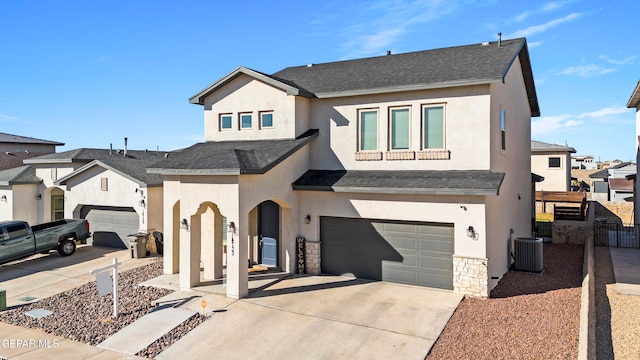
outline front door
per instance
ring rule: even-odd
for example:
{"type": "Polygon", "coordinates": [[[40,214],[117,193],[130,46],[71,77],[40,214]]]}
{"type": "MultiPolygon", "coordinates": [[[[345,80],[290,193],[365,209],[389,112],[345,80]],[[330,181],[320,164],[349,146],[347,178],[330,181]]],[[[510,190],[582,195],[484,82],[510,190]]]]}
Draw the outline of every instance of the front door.
{"type": "Polygon", "coordinates": [[[262,264],[272,266],[278,266],[278,257],[280,225],[280,209],[279,205],[272,201],[265,201],[258,206],[258,229],[261,241],[260,240],[259,262],[262,264]]]}

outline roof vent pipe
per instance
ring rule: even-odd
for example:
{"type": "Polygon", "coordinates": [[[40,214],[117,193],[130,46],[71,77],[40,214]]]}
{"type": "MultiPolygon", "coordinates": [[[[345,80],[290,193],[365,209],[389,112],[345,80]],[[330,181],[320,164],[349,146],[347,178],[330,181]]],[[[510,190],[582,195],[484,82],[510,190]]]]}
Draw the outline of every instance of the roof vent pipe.
{"type": "Polygon", "coordinates": [[[124,157],[128,156],[127,155],[127,142],[128,140],[126,136],[124,139],[124,157]]]}
{"type": "Polygon", "coordinates": [[[113,147],[111,142],[110,144],[110,150],[109,154],[112,155],[113,147]]]}
{"type": "Polygon", "coordinates": [[[501,47],[501,35],[502,35],[500,31],[498,34],[498,47],[501,47]]]}
{"type": "Polygon", "coordinates": [[[391,55],[391,51],[389,50],[387,50],[386,55],[391,55]]]}

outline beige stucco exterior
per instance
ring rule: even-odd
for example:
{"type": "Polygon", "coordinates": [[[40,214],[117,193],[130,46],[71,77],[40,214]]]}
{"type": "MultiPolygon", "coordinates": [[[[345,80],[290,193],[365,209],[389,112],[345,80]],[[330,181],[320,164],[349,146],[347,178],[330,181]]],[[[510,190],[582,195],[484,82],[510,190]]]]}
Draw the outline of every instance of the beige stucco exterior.
{"type": "Polygon", "coordinates": [[[180,273],[180,287],[189,288],[200,282],[200,264],[202,260],[205,279],[219,277],[222,273],[222,242],[218,219],[223,216],[238,227],[237,233],[233,233],[233,253],[229,237],[226,243],[227,296],[238,298],[247,295],[247,259],[255,260],[256,228],[256,207],[264,201],[271,200],[280,206],[280,246],[278,254],[282,270],[295,272],[295,240],[299,235],[314,244],[320,241],[320,217],[325,216],[454,224],[454,259],[458,267],[473,267],[480,277],[478,289],[472,290],[455,286],[455,291],[486,297],[511,264],[512,239],[531,236],[531,196],[530,107],[519,62],[517,58],[501,83],[356,96],[313,99],[289,95],[285,91],[245,74],[236,77],[204,99],[204,129],[206,141],[228,141],[266,139],[291,139],[310,129],[319,129],[319,136],[264,174],[214,175],[164,175],[164,195],[165,273],[180,273]],[[291,184],[309,169],[342,170],[488,170],[506,174],[498,195],[415,195],[384,193],[345,193],[326,191],[293,191],[291,184]],[[445,150],[449,151],[446,159],[420,160],[415,154],[421,151],[421,121],[422,105],[443,104],[445,111],[445,150]],[[410,107],[411,143],[407,160],[389,160],[389,110],[395,107],[410,107]],[[382,155],[379,160],[365,160],[357,158],[358,114],[359,109],[378,109],[378,150],[382,155]],[[273,111],[273,128],[259,128],[260,111],[273,111]],[[253,125],[252,129],[241,129],[238,122],[241,113],[252,113],[253,125]],[[501,150],[501,109],[506,111],[506,150],[501,150]],[[221,114],[230,114],[234,122],[231,129],[221,130],[219,120],[221,114]],[[466,230],[471,225],[477,233],[477,238],[468,238],[466,230]],[[181,229],[182,219],[186,219],[190,227],[181,229]],[[308,224],[303,220],[308,214],[311,220],[308,224]]]}
{"type": "Polygon", "coordinates": [[[571,162],[570,153],[566,152],[539,152],[537,153],[531,154],[531,171],[544,177],[544,181],[538,184],[538,191],[569,191],[571,183],[571,162]],[[560,167],[549,167],[549,158],[560,158],[560,167]]]}

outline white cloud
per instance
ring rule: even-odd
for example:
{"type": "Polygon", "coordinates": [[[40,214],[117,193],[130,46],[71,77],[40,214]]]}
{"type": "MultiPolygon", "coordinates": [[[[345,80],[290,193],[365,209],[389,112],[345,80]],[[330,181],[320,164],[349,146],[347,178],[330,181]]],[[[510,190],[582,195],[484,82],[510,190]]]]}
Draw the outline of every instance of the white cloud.
{"type": "Polygon", "coordinates": [[[593,64],[585,65],[572,66],[567,68],[563,70],[558,73],[560,75],[577,75],[585,78],[590,77],[596,75],[602,75],[610,73],[617,70],[613,68],[608,68],[593,64]]]}
{"type": "Polygon", "coordinates": [[[631,56],[626,58],[622,60],[615,60],[604,54],[597,57],[600,59],[608,63],[616,65],[625,65],[633,63],[633,61],[638,57],[636,56],[631,56]]]}
{"type": "Polygon", "coordinates": [[[1,114],[0,112],[0,121],[7,121],[5,122],[14,121],[18,119],[19,118],[12,116],[7,115],[5,114],[1,114]]]}
{"type": "Polygon", "coordinates": [[[527,42],[528,46],[529,49],[541,46],[544,43],[541,41],[534,41],[532,42],[527,42]]]}
{"type": "Polygon", "coordinates": [[[351,39],[343,45],[345,52],[345,59],[377,54],[381,55],[386,50],[390,50],[389,46],[409,31],[411,27],[437,20],[450,13],[459,6],[456,2],[441,0],[397,0],[390,3],[386,1],[374,2],[358,8],[353,16],[364,19],[364,21],[350,26],[343,31],[344,38],[351,39]]]}
{"type": "Polygon", "coordinates": [[[542,117],[536,120],[532,121],[531,128],[532,135],[538,135],[552,132],[560,130],[565,129],[576,127],[583,124],[583,121],[573,119],[573,116],[569,115],[560,115],[556,116],[542,117]]]}
{"type": "Polygon", "coordinates": [[[629,110],[625,107],[608,107],[596,111],[583,113],[577,116],[577,118],[592,118],[592,119],[604,117],[629,112],[629,110]]]}
{"type": "Polygon", "coordinates": [[[572,21],[582,16],[582,13],[573,13],[564,17],[552,20],[540,25],[534,25],[529,27],[525,29],[518,30],[514,33],[507,37],[512,38],[527,37],[539,33],[543,32],[555,27],[564,23],[572,21]]]}
{"type": "Polygon", "coordinates": [[[541,13],[553,11],[561,8],[569,2],[567,1],[557,1],[555,2],[547,3],[540,8],[536,10],[526,11],[515,16],[512,22],[521,22],[525,20],[531,16],[541,13]]]}

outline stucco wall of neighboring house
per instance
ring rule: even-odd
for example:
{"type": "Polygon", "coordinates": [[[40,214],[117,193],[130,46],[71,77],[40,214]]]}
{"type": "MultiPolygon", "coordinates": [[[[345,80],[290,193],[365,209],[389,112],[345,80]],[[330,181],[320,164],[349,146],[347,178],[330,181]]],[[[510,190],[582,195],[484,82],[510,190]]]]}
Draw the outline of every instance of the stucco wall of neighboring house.
{"type": "Polygon", "coordinates": [[[544,177],[544,181],[538,183],[537,188],[538,191],[569,191],[571,179],[570,158],[570,153],[545,152],[539,153],[537,152],[531,155],[531,171],[544,177]],[[560,167],[556,168],[549,168],[549,157],[560,157],[560,167]]]}
{"type": "Polygon", "coordinates": [[[489,290],[496,286],[502,275],[508,271],[511,262],[510,253],[512,240],[517,237],[531,237],[532,204],[531,195],[531,164],[530,131],[531,113],[520,67],[517,59],[507,75],[504,84],[498,83],[491,85],[491,171],[506,173],[498,196],[486,196],[487,255],[488,259],[489,290]],[[501,109],[505,109],[505,150],[502,150],[501,131],[501,109]]]}
{"type": "Polygon", "coordinates": [[[138,183],[115,172],[98,166],[95,166],[86,170],[67,180],[66,190],[65,213],[65,218],[79,218],[81,208],[85,205],[112,206],[119,207],[130,207],[134,209],[139,216],[140,221],[139,225],[139,229],[145,229],[146,227],[148,213],[139,204],[140,196],[135,190],[139,187],[138,183]],[[103,178],[107,178],[107,190],[103,192],[101,184],[103,178]]]}
{"type": "Polygon", "coordinates": [[[147,214],[146,217],[147,223],[140,229],[145,229],[149,231],[158,231],[163,232],[163,225],[164,221],[163,214],[163,190],[162,186],[157,186],[151,187],[144,188],[145,194],[145,201],[146,203],[145,210],[147,214]]]}
{"type": "Polygon", "coordinates": [[[27,151],[35,153],[40,153],[45,154],[50,153],[54,153],[56,149],[55,145],[40,144],[6,143],[0,143],[0,152],[11,152],[16,153],[23,152],[27,151]]]}
{"type": "Polygon", "coordinates": [[[36,164],[36,176],[43,180],[43,184],[46,188],[55,187],[54,182],[64,177],[72,172],[84,164],[42,164],[36,164]]]}
{"type": "Polygon", "coordinates": [[[6,200],[0,200],[0,221],[7,221],[13,219],[13,198],[14,200],[13,192],[11,186],[0,186],[0,198],[6,197],[6,200]]]}
{"type": "Polygon", "coordinates": [[[26,184],[24,185],[13,185],[12,197],[13,201],[10,203],[13,208],[13,212],[11,220],[22,220],[27,222],[32,225],[40,223],[39,214],[42,213],[43,201],[36,199],[36,195],[41,194],[39,184],[26,184]]]}
{"type": "Polygon", "coordinates": [[[319,137],[311,146],[311,168],[315,169],[384,170],[444,170],[489,169],[489,131],[488,127],[490,107],[488,92],[489,86],[462,87],[339,98],[317,99],[312,102],[310,127],[320,129],[319,137]],[[450,151],[450,160],[417,160],[417,154],[422,148],[422,105],[444,105],[445,119],[445,150],[450,151]],[[410,107],[410,152],[415,152],[413,160],[386,160],[387,153],[390,149],[390,138],[389,124],[390,110],[394,107],[410,107]],[[382,153],[383,160],[375,161],[366,161],[356,160],[359,120],[357,110],[378,109],[378,152],[382,153]]]}
{"type": "Polygon", "coordinates": [[[240,75],[225,86],[207,97],[204,102],[204,135],[206,141],[271,139],[286,138],[292,138],[307,129],[296,132],[296,97],[287,95],[284,91],[280,90],[246,75],[240,75]],[[263,111],[273,111],[273,128],[261,128],[259,115],[263,111]],[[244,112],[252,114],[252,129],[240,129],[239,114],[244,112]],[[232,129],[226,130],[221,130],[219,124],[219,114],[232,114],[232,129]]]}
{"type": "Polygon", "coordinates": [[[640,105],[636,109],[636,164],[636,176],[635,185],[634,210],[635,217],[634,224],[640,224],[640,169],[640,120],[640,105]]]}

